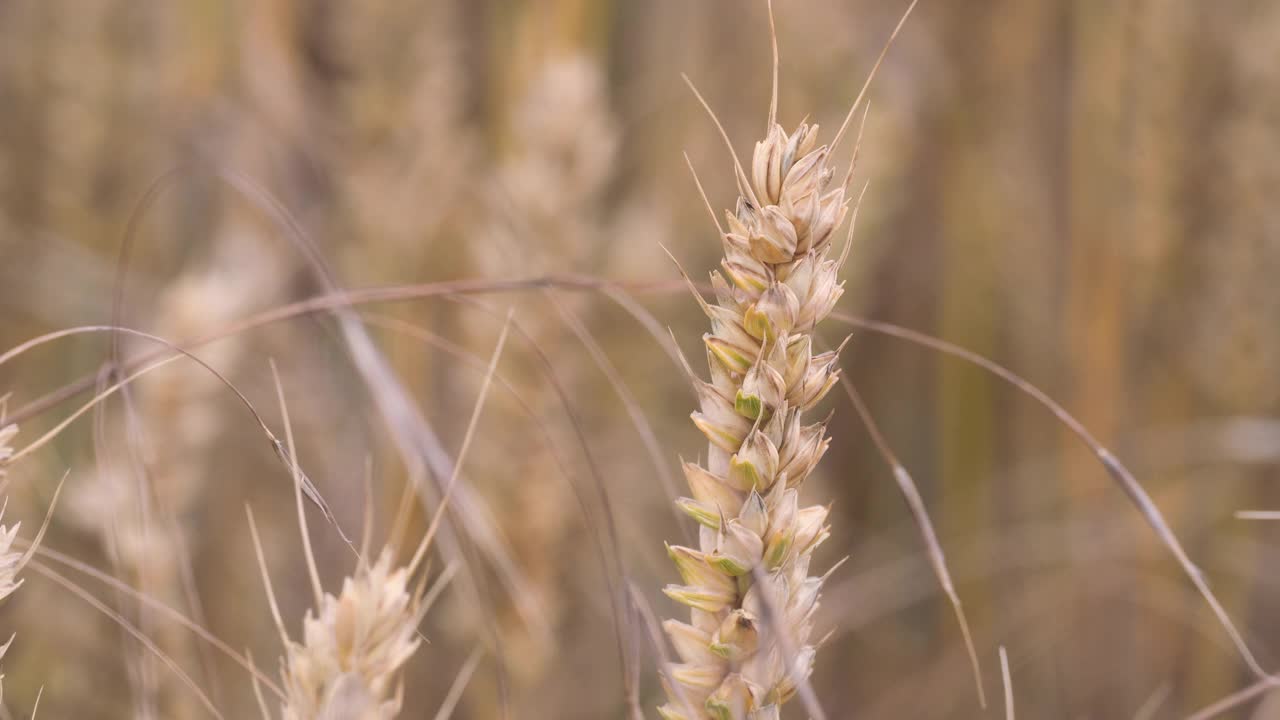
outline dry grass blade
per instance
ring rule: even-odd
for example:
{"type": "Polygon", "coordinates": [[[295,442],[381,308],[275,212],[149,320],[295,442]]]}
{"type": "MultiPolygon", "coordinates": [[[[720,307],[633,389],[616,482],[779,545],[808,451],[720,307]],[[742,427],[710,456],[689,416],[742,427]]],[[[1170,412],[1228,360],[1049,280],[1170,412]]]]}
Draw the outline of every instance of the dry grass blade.
{"type": "Polygon", "coordinates": [[[262,720],[272,720],[272,716],[269,710],[265,699],[262,693],[259,678],[263,676],[257,670],[250,653],[246,647],[245,655],[251,672],[253,677],[252,688],[256,702],[260,712],[262,720]]]}
{"type": "Polygon", "coordinates": [[[205,709],[216,718],[224,717],[207,695],[190,676],[156,645],[152,639],[142,632],[127,619],[106,605],[72,581],[48,567],[34,563],[29,566],[33,571],[45,577],[77,597],[110,619],[142,644],[151,654],[162,662],[197,698],[205,709]]]}
{"type": "Polygon", "coordinates": [[[1188,716],[1187,720],[1209,720],[1223,715],[1262,695],[1277,689],[1276,684],[1264,679],[1231,694],[1188,716]]]}
{"type": "MultiPolygon", "coordinates": [[[[468,295],[519,292],[555,288],[570,290],[605,292],[623,286],[615,282],[574,275],[551,275],[530,278],[499,280],[456,280],[407,285],[386,286],[328,293],[274,307],[189,340],[183,347],[190,350],[218,340],[277,323],[313,314],[333,312],[334,308],[468,295]]],[[[89,373],[23,405],[12,412],[9,418],[11,422],[20,423],[94,388],[97,373],[89,373]]],[[[634,283],[627,286],[637,290],[654,290],[670,293],[682,286],[668,282],[634,283]]],[[[142,354],[125,365],[128,370],[166,355],[164,348],[142,354]]]]}
{"type": "MultiPolygon", "coordinates": [[[[439,500],[445,478],[451,476],[453,463],[436,434],[362,324],[350,303],[337,303],[329,308],[336,319],[356,369],[365,383],[406,466],[411,469],[423,464],[430,469],[437,486],[433,495],[425,484],[419,487],[424,508],[439,500]]],[[[244,174],[214,163],[211,172],[281,227],[287,239],[305,260],[322,287],[330,293],[340,294],[341,290],[318,247],[292,212],[266,189],[244,174]]],[[[471,539],[493,562],[503,582],[517,599],[531,595],[525,591],[525,583],[494,528],[486,522],[490,515],[464,485],[456,491],[455,503],[468,511],[459,514],[471,539]]],[[[184,168],[178,168],[157,179],[133,210],[120,255],[117,287],[122,289],[128,256],[138,221],[164,192],[173,186],[184,168]]],[[[440,542],[445,553],[456,558],[461,555],[460,542],[446,522],[440,542]]],[[[535,609],[525,604],[517,604],[525,620],[532,628],[546,625],[535,609]]],[[[468,587],[474,594],[479,592],[468,572],[468,587]]]]}
{"type": "Polygon", "coordinates": [[[848,128],[850,123],[871,85],[892,44],[920,0],[913,0],[900,18],[889,38],[884,45],[872,69],[851,106],[845,118],[832,143],[832,152],[838,146],[848,128]]]}
{"type": "MultiPolygon", "coordinates": [[[[590,512],[580,490],[572,480],[567,461],[559,450],[544,418],[540,417],[515,388],[503,375],[495,371],[493,379],[514,398],[522,410],[538,428],[544,444],[554,459],[563,479],[569,483],[583,512],[583,517],[595,534],[594,513],[590,512]]],[[[365,320],[370,324],[387,328],[425,342],[463,361],[482,376],[488,371],[485,361],[455,344],[418,325],[387,316],[366,313],[365,320]]],[[[547,357],[531,338],[527,336],[513,317],[511,327],[532,344],[541,361],[540,368],[547,380],[555,389],[585,453],[590,457],[590,449],[586,442],[586,438],[569,405],[567,394],[555,379],[553,370],[547,357]]],[[[400,528],[408,519],[401,519],[393,527],[400,528]]],[[[391,537],[398,537],[401,532],[393,532],[391,537]]]]}
{"type": "MultiPolygon", "coordinates": [[[[207,372],[235,395],[238,400],[249,412],[258,426],[266,436],[277,456],[288,466],[288,459],[279,440],[274,434],[248,398],[228,378],[192,352],[156,335],[116,325],[91,325],[64,329],[38,336],[20,344],[0,355],[0,366],[39,346],[64,338],[84,334],[109,333],[113,335],[124,334],[140,338],[159,345],[175,354],[168,359],[187,358],[207,372]]],[[[342,533],[329,507],[308,478],[303,474],[304,490],[310,500],[320,508],[329,522],[342,533]]],[[[0,465],[11,458],[0,457],[0,465]]]]}
{"type": "Polygon", "coordinates": [[[288,633],[279,609],[279,605],[275,596],[261,540],[251,508],[246,504],[245,508],[256,558],[266,594],[270,611],[283,645],[287,647],[289,643],[288,633]]]}
{"type": "MultiPolygon", "coordinates": [[[[630,601],[644,631],[645,636],[661,668],[668,668],[672,666],[672,661],[664,639],[661,624],[640,587],[631,583],[628,587],[630,601]]],[[[642,720],[645,716],[637,696],[627,698],[632,720],[642,720]]],[[[642,654],[637,642],[636,653],[636,662],[640,660],[642,654]]],[[[637,676],[633,680],[638,687],[639,681],[637,668],[637,676]]]]}
{"type": "MultiPolygon", "coordinates": [[[[586,460],[601,511],[593,509],[576,485],[574,492],[593,540],[611,601],[610,609],[625,687],[633,675],[628,666],[631,655],[627,652],[627,631],[630,619],[629,607],[620,587],[626,582],[626,566],[621,550],[610,493],[580,418],[567,390],[557,374],[555,365],[543,349],[514,318],[509,317],[510,325],[526,342],[536,357],[544,377],[553,389],[586,460]]],[[[487,311],[487,307],[469,298],[456,298],[457,301],[475,305],[487,311]]],[[[639,691],[635,688],[627,688],[627,695],[639,691]]]]}
{"type": "Polygon", "coordinates": [[[442,702],[435,716],[435,720],[447,720],[452,714],[463,694],[471,678],[484,655],[482,648],[476,647],[468,658],[459,671],[446,696],[442,702]]]}
{"type": "MultiPolygon", "coordinates": [[[[638,400],[614,364],[579,318],[551,291],[546,291],[546,295],[565,323],[586,348],[596,365],[604,375],[621,400],[629,418],[647,453],[667,496],[678,495],[677,483],[663,457],[663,452],[654,430],[642,411],[638,400]]],[[[686,542],[692,542],[691,535],[686,537],[686,542]]],[[[674,515],[679,519],[679,512],[674,515]]]]}
{"type": "Polygon", "coordinates": [[[448,564],[444,569],[440,575],[426,592],[421,600],[422,612],[427,612],[442,595],[457,574],[457,566],[453,564],[448,564]]]}
{"type": "Polygon", "coordinates": [[[181,355],[175,355],[154,362],[112,384],[58,423],[44,434],[26,446],[14,452],[4,463],[11,464],[38,450],[54,439],[69,426],[82,416],[92,410],[102,402],[130,383],[182,357],[181,355]]]}
{"type": "MultiPolygon", "coordinates": [[[[456,358],[482,377],[487,371],[487,362],[479,356],[420,325],[389,316],[375,313],[363,313],[363,319],[367,324],[388,329],[423,342],[456,358]]],[[[554,459],[561,477],[573,486],[567,462],[554,440],[546,419],[540,416],[515,387],[502,373],[494,372],[493,381],[513,398],[521,410],[538,430],[544,447],[554,459]]],[[[513,321],[513,328],[519,331],[519,326],[513,321]]],[[[393,526],[400,527],[403,523],[398,522],[393,526]]],[[[393,538],[399,534],[393,532],[393,538]]]]}
{"type": "Polygon", "coordinates": [[[256,682],[264,684],[279,697],[283,697],[282,691],[270,678],[256,670],[246,656],[237,652],[219,638],[172,607],[93,567],[60,552],[40,546],[35,552],[36,558],[42,558],[54,561],[88,576],[135,600],[160,613],[188,630],[251,674],[256,682]]]}
{"type": "MultiPolygon", "coordinates": [[[[16,573],[21,571],[31,560],[33,556],[40,546],[49,527],[60,495],[68,475],[69,470],[58,483],[43,521],[34,539],[30,541],[26,550],[17,560],[16,564],[10,568],[6,568],[6,572],[16,573]]],[[[12,578],[5,578],[4,585],[12,585],[12,578]]],[[[3,508],[0,508],[0,516],[3,516],[3,508]]],[[[16,532],[17,524],[12,530],[16,532]]],[[[7,497],[5,502],[7,506],[7,497]]]]}
{"type": "Polygon", "coordinates": [[[1133,720],[1152,720],[1157,712],[1172,693],[1173,687],[1171,683],[1165,682],[1160,685],[1143,703],[1134,714],[1133,720]]]}
{"type": "Polygon", "coordinates": [[[727,133],[717,115],[687,75],[682,74],[682,78],[714,123],[733,161],[739,189],[756,207],[760,206],[759,202],[743,169],[738,156],[727,133]]]}
{"type": "Polygon", "coordinates": [[[693,180],[710,218],[719,233],[724,234],[724,229],[708,197],[690,157],[686,151],[683,155],[693,180]]]}
{"type": "Polygon", "coordinates": [[[889,446],[861,396],[847,377],[841,377],[840,381],[847,395],[867,430],[877,451],[889,466],[896,482],[912,514],[926,547],[932,568],[953,609],[960,629],[973,674],[980,706],[986,708],[986,700],[981,668],[971,634],[969,625],[958,594],[951,577],[943,550],[923,500],[913,479],[889,446]]]}
{"type": "MultiPolygon", "coordinates": [[[[430,501],[443,502],[444,480],[456,472],[457,461],[450,459],[440,440],[362,324],[351,304],[334,306],[334,312],[355,365],[364,379],[406,465],[412,467],[421,462],[426,464],[437,483],[436,498],[422,497],[425,509],[430,501]]],[[[457,514],[471,538],[493,563],[501,579],[517,600],[532,596],[525,588],[525,582],[496,531],[488,521],[490,515],[480,499],[462,485],[450,491],[456,496],[453,502],[466,511],[457,514]]],[[[290,238],[303,252],[326,289],[336,292],[338,286],[320,254],[292,213],[263,188],[238,173],[222,171],[220,176],[261,207],[288,232],[290,238]]],[[[456,559],[460,556],[459,543],[447,521],[441,539],[444,552],[456,559]]],[[[544,627],[545,623],[534,606],[518,602],[517,607],[530,627],[544,627]]]]}
{"type": "Polygon", "coordinates": [[[1007,651],[1004,646],[999,646],[999,652],[1002,680],[1004,691],[1005,710],[1006,720],[1016,720],[1016,716],[1014,702],[1014,696],[1007,651]]]}
{"type": "Polygon", "coordinates": [[[1040,389],[1011,371],[985,357],[949,342],[895,325],[834,313],[833,317],[853,327],[904,340],[970,362],[1029,396],[1045,408],[1091,450],[1107,472],[1138,510],[1209,606],[1218,622],[1249,669],[1267,684],[1280,684],[1280,680],[1263,669],[1199,569],[1190,559],[1161,512],[1149,495],[1128,469],[1072,415],[1040,389]]]}
{"type": "MultiPolygon", "coordinates": [[[[458,455],[460,460],[465,458],[475,436],[476,429],[496,371],[511,325],[512,311],[509,311],[486,371],[476,402],[473,407],[458,455]]],[[[445,493],[435,511],[428,529],[408,566],[415,569],[419,566],[432,542],[437,531],[441,526],[461,474],[461,461],[455,467],[445,486],[445,493]]]]}
{"type": "Polygon", "coordinates": [[[779,71],[780,59],[775,19],[773,8],[773,0],[767,0],[767,13],[769,22],[771,50],[772,55],[771,92],[769,110],[765,132],[768,133],[776,123],[779,95],[779,71]]]}
{"type": "Polygon", "coordinates": [[[1280,511],[1237,511],[1233,514],[1237,519],[1248,520],[1262,520],[1266,521],[1275,520],[1280,520],[1280,511]]]}
{"type": "Polygon", "coordinates": [[[293,472],[295,502],[306,566],[311,584],[315,603],[318,608],[323,601],[323,592],[307,525],[305,512],[302,501],[303,480],[299,467],[296,448],[287,404],[285,400],[283,388],[275,362],[270,359],[270,366],[274,385],[285,429],[288,454],[288,464],[293,472]]]}
{"type": "Polygon", "coordinates": [[[678,368],[680,364],[678,347],[654,316],[625,291],[622,285],[611,283],[605,283],[600,286],[599,291],[637,321],[663,350],[678,368]]]}

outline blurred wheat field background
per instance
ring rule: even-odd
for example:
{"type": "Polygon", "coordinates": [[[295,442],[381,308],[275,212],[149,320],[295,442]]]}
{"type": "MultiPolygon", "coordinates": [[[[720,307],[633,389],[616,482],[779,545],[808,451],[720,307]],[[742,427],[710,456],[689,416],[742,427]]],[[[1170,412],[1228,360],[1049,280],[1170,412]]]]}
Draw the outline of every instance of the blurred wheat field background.
{"type": "MultiPolygon", "coordinates": [[[[426,0],[422,2],[13,0],[0,4],[0,352],[66,327],[118,324],[187,348],[209,368],[183,357],[143,375],[7,468],[5,528],[20,520],[18,553],[52,515],[20,588],[0,606],[0,637],[17,634],[2,658],[5,716],[68,718],[201,718],[246,718],[262,716],[241,652],[272,683],[300,665],[277,631],[245,509],[250,508],[285,632],[299,643],[316,597],[297,518],[303,503],[318,583],[334,597],[384,591],[423,615],[416,629],[389,630],[388,656],[418,644],[385,692],[404,686],[398,717],[587,718],[657,717],[666,640],[653,623],[682,613],[661,589],[678,579],[663,546],[694,544],[698,528],[671,504],[684,490],[680,462],[707,455],[689,414],[697,402],[671,344],[700,369],[706,323],[664,248],[700,283],[723,251],[684,154],[718,213],[736,200],[733,165],[714,125],[680,77],[689,75],[747,164],[770,104],[770,17],[764,0],[426,0]],[[344,290],[384,298],[253,324],[242,321],[344,290]],[[175,608],[231,651],[223,653],[156,607],[175,608]],[[293,476],[273,362],[302,472],[293,476]],[[312,481],[332,519],[297,489],[312,481]],[[367,524],[369,565],[354,559],[367,524]],[[420,566],[410,560],[429,532],[433,540],[420,566]],[[274,450],[246,402],[281,442],[274,450]]],[[[1263,669],[1280,669],[1279,523],[1236,513],[1280,509],[1280,100],[1280,5],[1265,2],[924,0],[907,20],[870,87],[852,197],[866,187],[834,317],[816,332],[815,353],[841,343],[841,370],[920,489],[969,621],[989,707],[980,707],[962,635],[893,473],[840,385],[810,415],[829,420],[830,451],[801,490],[803,505],[830,505],[831,536],[814,554],[817,575],[848,557],[826,582],[817,616],[812,692],[829,718],[960,718],[1004,716],[998,647],[1006,648],[1019,718],[1185,718],[1258,681],[1194,585],[1088,447],[1028,395],[966,361],[842,321],[850,316],[910,328],[991,358],[1055,399],[1134,472],[1206,578],[1263,669]]],[[[782,126],[817,123],[829,143],[907,6],[866,0],[776,0],[782,126]]],[[[34,442],[119,378],[112,363],[164,349],[143,336],[90,331],[53,340],[0,365],[1,428],[16,419],[15,450],[34,442]]],[[[1280,701],[1260,692],[1214,717],[1280,718],[1280,701]]],[[[842,173],[854,143],[845,141],[832,163],[842,173]]],[[[782,717],[811,716],[794,700],[782,717]]]]}

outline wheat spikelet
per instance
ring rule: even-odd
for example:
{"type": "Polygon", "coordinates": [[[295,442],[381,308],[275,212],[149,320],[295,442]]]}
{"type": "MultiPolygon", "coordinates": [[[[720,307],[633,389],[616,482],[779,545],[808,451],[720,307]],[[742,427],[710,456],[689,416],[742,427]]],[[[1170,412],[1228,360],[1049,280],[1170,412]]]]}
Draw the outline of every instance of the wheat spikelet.
{"type": "MultiPolygon", "coordinates": [[[[23,556],[12,548],[21,523],[16,523],[9,529],[0,524],[0,600],[5,599],[21,586],[22,580],[17,577],[22,565],[23,556]]],[[[0,519],[2,519],[2,511],[0,511],[0,519]]]]}
{"type": "Polygon", "coordinates": [[[6,467],[13,455],[13,449],[11,444],[18,431],[17,425],[11,424],[0,426],[0,480],[4,479],[6,475],[6,467]]]}
{"type": "MultiPolygon", "coordinates": [[[[10,529],[0,525],[0,600],[5,599],[19,588],[22,582],[17,575],[25,561],[23,555],[14,551],[12,545],[21,524],[16,522],[10,529]]],[[[3,483],[7,473],[6,466],[13,453],[11,443],[19,428],[13,424],[0,426],[0,483],[3,483]]],[[[0,652],[1,659],[8,646],[7,642],[0,652]]],[[[4,506],[0,506],[0,522],[3,518],[4,506]]],[[[8,506],[7,497],[3,504],[8,506]]]]}
{"type": "Polygon", "coordinates": [[[286,720],[348,719],[353,720],[383,720],[395,717],[400,712],[402,692],[398,683],[399,671],[421,644],[415,628],[420,620],[421,595],[408,590],[409,567],[392,568],[392,555],[385,550],[373,564],[363,563],[354,575],[345,579],[340,595],[325,594],[319,609],[306,615],[302,643],[289,643],[283,675],[286,697],[282,717],[286,720]]]}
{"type": "MultiPolygon", "coordinates": [[[[26,551],[21,553],[14,550],[13,544],[22,523],[17,523],[7,528],[1,523],[0,525],[0,602],[15,592],[24,582],[17,576],[31,559],[47,531],[52,514],[62,487],[61,482],[55,491],[48,513],[36,536],[26,551]]],[[[6,466],[13,453],[11,443],[18,431],[17,424],[0,425],[0,488],[3,488],[7,471],[6,466]]],[[[0,648],[0,661],[4,657],[15,636],[11,636],[0,648]]],[[[7,497],[0,505],[0,524],[7,506],[7,497]]],[[[3,422],[3,401],[0,399],[0,422],[3,422]]],[[[0,708],[3,708],[3,688],[0,684],[0,708]]]]}
{"type": "MultiPolygon", "coordinates": [[[[259,534],[250,511],[250,529],[272,614],[286,649],[280,665],[284,691],[281,720],[390,720],[400,713],[403,694],[400,676],[402,668],[420,645],[417,628],[432,600],[424,598],[424,582],[410,590],[409,581],[420,564],[434,532],[433,527],[407,566],[393,567],[393,552],[385,547],[375,562],[369,563],[363,549],[355,572],[346,578],[338,596],[322,592],[302,510],[300,484],[295,493],[306,554],[307,566],[317,605],[304,616],[302,642],[289,639],[271,584],[259,534]]],[[[436,585],[441,588],[450,578],[446,573],[436,585]]]]}
{"type": "MultiPolygon", "coordinates": [[[[308,572],[317,607],[305,616],[302,643],[289,640],[270,581],[260,538],[250,510],[249,515],[251,535],[274,619],[287,648],[282,670],[285,689],[282,720],[390,720],[401,712],[403,693],[400,677],[403,666],[420,646],[417,629],[437,592],[426,593],[423,581],[410,591],[409,580],[421,566],[441,522],[471,440],[508,332],[504,326],[468,427],[446,494],[408,564],[392,570],[393,554],[388,544],[373,564],[367,562],[371,513],[366,512],[366,528],[356,572],[345,580],[338,597],[322,592],[303,507],[302,479],[288,410],[274,362],[272,370],[285,427],[290,464],[294,471],[294,496],[308,572]]],[[[450,570],[435,585],[441,589],[452,575],[450,570]]],[[[408,493],[402,499],[401,511],[407,507],[408,493]]]]}
{"type": "Polygon", "coordinates": [[[767,138],[756,144],[750,176],[736,166],[740,197],[722,232],[724,270],[711,273],[715,304],[700,301],[713,329],[704,336],[711,381],[695,379],[701,404],[692,420],[710,441],[707,463],[683,465],[692,495],[676,503],[701,525],[698,548],[668,547],[685,584],[667,586],[665,594],[691,608],[690,622],[666,621],[664,625],[682,662],[663,673],[669,701],[659,711],[667,720],[777,718],[780,706],[808,679],[813,663],[812,620],[824,578],[809,576],[811,552],[828,536],[827,507],[799,507],[798,489],[829,446],[824,422],[806,424],[806,414],[838,380],[837,351],[814,354],[814,327],[828,315],[843,292],[836,275],[842,259],[829,258],[833,235],[849,211],[844,182],[831,188],[830,147],[817,145],[818,126],[802,123],[788,135],[771,114],[767,138]]]}
{"type": "MultiPolygon", "coordinates": [[[[12,543],[18,528],[16,524],[12,529],[6,529],[0,526],[0,599],[5,598],[17,589],[21,582],[16,577],[21,556],[12,551],[12,543]]],[[[0,483],[5,479],[7,462],[14,452],[10,444],[17,431],[16,425],[0,426],[0,483]]],[[[14,638],[10,637],[0,648],[0,660],[2,660],[14,638]]],[[[3,702],[3,686],[0,684],[0,706],[3,702]]],[[[0,675],[1,682],[4,675],[0,675]]]]}
{"type": "MultiPolygon", "coordinates": [[[[22,556],[12,550],[12,544],[19,526],[15,524],[12,528],[6,529],[0,526],[0,600],[13,593],[20,586],[22,581],[16,578],[22,556]]],[[[0,648],[0,661],[4,657],[15,636],[11,635],[9,639],[0,648]]],[[[3,685],[0,683],[0,706],[3,702],[3,685]]],[[[4,674],[0,674],[1,682],[4,674]]]]}
{"type": "Polygon", "coordinates": [[[424,583],[409,591],[408,584],[430,544],[435,528],[423,539],[409,564],[392,570],[392,551],[386,546],[372,565],[367,561],[370,515],[366,514],[366,532],[355,573],[345,579],[338,597],[322,591],[303,506],[302,482],[290,418],[275,363],[271,366],[286,432],[290,465],[294,470],[294,495],[308,573],[317,606],[304,616],[302,643],[290,641],[272,590],[259,535],[250,511],[250,530],[274,618],[287,650],[281,666],[285,693],[281,720],[389,720],[400,714],[403,687],[399,684],[400,669],[418,648],[417,628],[429,603],[423,603],[424,583]]]}

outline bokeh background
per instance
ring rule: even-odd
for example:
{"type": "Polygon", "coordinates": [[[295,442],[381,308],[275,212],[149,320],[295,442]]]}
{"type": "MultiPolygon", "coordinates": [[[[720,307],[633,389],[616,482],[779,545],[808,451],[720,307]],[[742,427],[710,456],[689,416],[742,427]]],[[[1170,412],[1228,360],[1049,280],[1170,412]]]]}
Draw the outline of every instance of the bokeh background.
{"type": "MultiPolygon", "coordinates": [[[[453,561],[459,576],[422,625],[426,644],[406,671],[406,717],[431,717],[473,651],[481,658],[454,717],[623,718],[626,700],[610,588],[662,618],[681,612],[659,592],[674,576],[662,548],[690,529],[669,510],[678,457],[700,453],[688,387],[666,349],[665,327],[696,362],[703,321],[662,247],[701,279],[720,249],[682,154],[687,152],[716,208],[735,199],[728,153],[679,74],[700,87],[743,156],[763,133],[769,94],[768,20],[764,0],[457,0],[338,2],[327,0],[9,0],[0,4],[0,349],[54,329],[113,321],[179,342],[217,336],[194,351],[238,386],[275,430],[282,429],[268,362],[278,364],[302,463],[350,534],[359,535],[370,477],[376,541],[385,540],[406,483],[443,480],[401,453],[402,426],[378,412],[379,392],[411,398],[444,453],[455,456],[508,308],[516,321],[462,473],[467,493],[435,555],[433,577],[453,561]],[[362,305],[356,310],[397,382],[370,389],[348,326],[321,312],[241,331],[237,320],[334,289],[533,277],[549,274],[622,282],[613,291],[528,288],[362,305]]],[[[856,186],[868,181],[839,310],[943,337],[1010,367],[1061,402],[1137,473],[1267,668],[1280,667],[1280,522],[1236,519],[1236,511],[1280,509],[1280,161],[1280,4],[1242,1],[925,0],[907,23],[872,86],[856,186]]],[[[958,631],[903,499],[846,397],[831,394],[833,447],[803,498],[834,501],[834,535],[818,555],[825,564],[850,556],[827,586],[821,618],[831,633],[812,681],[831,718],[965,718],[1000,715],[998,645],[1007,647],[1021,717],[1183,717],[1253,681],[1197,593],[1091,455],[1038,404],[973,366],[889,337],[856,331],[844,355],[845,371],[922,490],[971,620],[992,709],[980,711],[958,631]]],[[[11,474],[8,515],[31,537],[64,473],[70,473],[45,544],[180,608],[273,674],[280,651],[249,540],[246,503],[260,523],[275,589],[295,637],[310,599],[289,478],[244,406],[209,373],[184,360],[152,373],[81,420],[11,474]]],[[[200,718],[203,710],[160,662],[82,598],[36,573],[0,611],[0,634],[21,631],[3,663],[9,716],[24,718],[42,687],[41,718],[200,718]]],[[[905,6],[866,0],[777,0],[784,125],[817,120],[831,137],[905,6]]],[[[0,391],[30,441],[88,400],[39,401],[149,343],[99,334],[63,338],[0,368],[0,391]]],[[[257,717],[246,673],[162,617],[88,576],[42,560],[144,630],[233,717],[257,717]]],[[[336,532],[314,513],[309,518],[326,586],[335,590],[355,562],[336,532]]],[[[661,702],[648,635],[638,615],[623,622],[647,712],[661,702]]],[[[1264,698],[1230,712],[1231,717],[1280,718],[1264,698]]],[[[415,504],[411,538],[426,524],[415,504]]],[[[850,330],[832,320],[829,342],[850,330]]]]}

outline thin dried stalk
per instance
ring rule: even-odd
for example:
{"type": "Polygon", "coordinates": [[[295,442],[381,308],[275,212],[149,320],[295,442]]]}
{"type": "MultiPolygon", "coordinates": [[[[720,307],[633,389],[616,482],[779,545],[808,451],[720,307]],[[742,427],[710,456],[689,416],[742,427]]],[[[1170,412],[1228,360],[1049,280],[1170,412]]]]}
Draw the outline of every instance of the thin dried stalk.
{"type": "MultiPolygon", "coordinates": [[[[216,395],[224,391],[221,377],[198,367],[177,368],[156,377],[155,382],[124,394],[120,418],[100,421],[99,470],[73,498],[73,516],[80,525],[98,534],[119,576],[132,578],[144,593],[184,608],[199,623],[204,624],[204,608],[196,590],[191,548],[201,541],[185,530],[179,520],[200,508],[206,489],[206,472],[225,419],[217,410],[216,395]],[[128,453],[106,453],[106,427],[122,427],[128,453]]],[[[248,233],[229,233],[201,266],[180,274],[165,288],[156,323],[162,336],[182,338],[233,319],[270,298],[281,264],[248,233]]],[[[147,680],[138,688],[138,711],[154,706],[159,714],[176,719],[197,717],[204,713],[171,674],[157,673],[151,655],[138,645],[133,676],[147,680]]],[[[168,654],[188,666],[199,660],[203,679],[215,700],[221,693],[210,655],[177,627],[155,623],[148,607],[138,606],[136,621],[168,654]]],[[[226,368],[236,366],[243,356],[244,344],[235,341],[212,348],[207,360],[226,368]]],[[[146,339],[120,333],[112,342],[141,343],[146,339]]]]}

